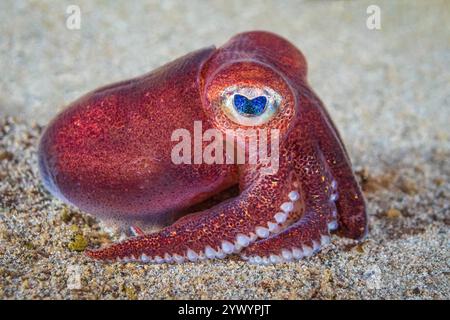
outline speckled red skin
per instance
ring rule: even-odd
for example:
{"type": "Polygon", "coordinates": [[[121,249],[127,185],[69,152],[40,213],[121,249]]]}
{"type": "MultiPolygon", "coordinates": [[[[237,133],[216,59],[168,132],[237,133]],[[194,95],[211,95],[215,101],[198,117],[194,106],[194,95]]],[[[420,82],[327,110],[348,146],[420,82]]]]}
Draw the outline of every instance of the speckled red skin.
{"type": "Polygon", "coordinates": [[[53,194],[87,212],[106,218],[120,219],[126,224],[167,224],[175,220],[182,209],[199,202],[239,182],[240,195],[201,212],[183,217],[158,232],[135,237],[99,250],[88,251],[88,255],[97,259],[110,260],[144,254],[150,257],[162,256],[166,253],[184,255],[189,248],[201,253],[207,245],[218,249],[224,239],[233,243],[238,234],[248,234],[271,220],[294,186],[298,186],[304,210],[281,232],[253,243],[242,251],[245,256],[279,254],[281,249],[305,245],[312,246],[312,242],[329,233],[327,225],[333,218],[333,211],[337,211],[340,234],[358,240],[366,234],[367,222],[364,199],[352,171],[350,161],[341,139],[327,112],[306,81],[307,65],[302,53],[286,40],[266,32],[248,32],[236,36],[219,49],[209,48],[197,51],[180,58],[144,76],[98,89],[75,101],[48,126],[42,138],[39,151],[39,161],[44,183],[53,194]],[[261,127],[281,129],[280,168],[276,175],[261,175],[257,165],[176,165],[171,162],[170,153],[174,143],[169,139],[174,129],[182,128],[192,129],[195,119],[203,122],[203,128],[236,129],[240,126],[229,120],[218,106],[218,98],[222,89],[233,84],[271,86],[283,96],[283,103],[277,115],[261,127]],[[330,201],[332,179],[336,180],[339,197],[336,202],[330,201]]]}

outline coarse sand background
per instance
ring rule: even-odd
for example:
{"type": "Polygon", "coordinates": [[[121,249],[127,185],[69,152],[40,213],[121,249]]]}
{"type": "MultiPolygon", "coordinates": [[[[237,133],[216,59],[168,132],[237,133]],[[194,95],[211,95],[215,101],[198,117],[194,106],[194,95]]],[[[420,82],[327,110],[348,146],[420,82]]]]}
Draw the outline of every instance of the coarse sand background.
{"type": "Polygon", "coordinates": [[[449,213],[450,101],[450,3],[445,1],[166,1],[28,1],[1,0],[0,8],[0,299],[74,298],[137,299],[274,298],[289,299],[404,298],[450,299],[449,213]],[[234,258],[190,264],[166,265],[108,264],[90,261],[82,252],[86,245],[93,246],[118,240],[119,235],[111,235],[101,228],[97,220],[52,198],[40,185],[37,169],[36,150],[39,135],[47,122],[70,101],[99,86],[142,74],[190,51],[213,44],[221,45],[235,33],[255,29],[269,30],[283,35],[300,48],[309,60],[309,82],[328,108],[346,143],[367,199],[370,227],[368,239],[360,244],[334,236],[332,245],[308,260],[272,266],[253,266],[234,258]],[[80,5],[82,18],[80,31],[66,29],[66,7],[71,4],[80,5]],[[366,7],[376,3],[381,9],[381,30],[369,30],[366,26],[366,7]],[[81,284],[77,288],[77,274],[81,284]]]}

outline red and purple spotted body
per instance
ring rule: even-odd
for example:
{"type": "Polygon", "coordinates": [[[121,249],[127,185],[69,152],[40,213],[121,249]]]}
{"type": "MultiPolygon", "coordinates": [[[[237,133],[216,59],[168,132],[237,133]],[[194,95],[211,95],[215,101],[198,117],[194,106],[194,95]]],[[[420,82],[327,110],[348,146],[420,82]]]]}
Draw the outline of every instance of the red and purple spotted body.
{"type": "Polygon", "coordinates": [[[103,260],[139,261],[155,263],[193,261],[223,257],[236,253],[253,263],[267,264],[300,259],[311,255],[330,241],[330,232],[335,231],[346,237],[359,239],[365,236],[367,228],[365,202],[352,170],[350,160],[340,137],[322,103],[309,86],[306,79],[307,65],[303,54],[285,39],[267,32],[250,32],[237,35],[219,49],[212,47],[193,52],[143,76],[97,89],[74,102],[49,125],[42,137],[39,152],[39,162],[44,184],[55,196],[101,218],[114,220],[138,230],[157,225],[163,228],[153,233],[138,232],[134,237],[107,247],[86,252],[90,257],[103,260]],[[201,121],[203,129],[215,128],[222,132],[244,128],[278,129],[280,133],[279,168],[276,174],[261,174],[261,166],[252,164],[174,164],[170,156],[174,143],[170,138],[175,129],[184,128],[192,132],[195,121],[201,121]],[[230,190],[238,190],[231,198],[213,201],[230,190]],[[234,100],[225,106],[224,95],[230,93],[234,100]]]}

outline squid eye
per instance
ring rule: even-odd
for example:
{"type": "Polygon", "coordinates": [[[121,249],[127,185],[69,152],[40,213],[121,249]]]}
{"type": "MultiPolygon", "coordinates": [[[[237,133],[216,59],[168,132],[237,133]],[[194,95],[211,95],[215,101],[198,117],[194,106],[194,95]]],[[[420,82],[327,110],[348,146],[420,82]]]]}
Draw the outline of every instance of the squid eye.
{"type": "Polygon", "coordinates": [[[271,88],[265,87],[261,88],[257,87],[245,87],[231,86],[224,90],[221,97],[221,107],[230,120],[241,125],[248,126],[257,126],[269,121],[274,117],[281,103],[281,96],[271,88]]]}
{"type": "Polygon", "coordinates": [[[233,102],[236,110],[241,114],[245,116],[257,116],[261,115],[264,111],[266,107],[267,103],[267,98],[264,96],[259,96],[255,98],[251,99],[239,94],[235,94],[233,102]]]}

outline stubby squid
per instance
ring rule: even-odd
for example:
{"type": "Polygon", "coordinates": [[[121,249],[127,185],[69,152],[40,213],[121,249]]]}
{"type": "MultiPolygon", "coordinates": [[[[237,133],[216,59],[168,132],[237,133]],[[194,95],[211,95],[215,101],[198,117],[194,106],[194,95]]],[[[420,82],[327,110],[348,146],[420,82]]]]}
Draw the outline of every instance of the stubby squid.
{"type": "Polygon", "coordinates": [[[352,170],[350,160],[338,132],[322,103],[306,82],[307,64],[303,54],[287,40],[267,32],[255,31],[236,35],[220,48],[210,47],[193,52],[140,77],[103,87],[87,94],[74,102],[51,122],[42,136],[39,151],[39,165],[45,186],[57,197],[101,218],[119,221],[121,225],[132,226],[135,236],[101,249],[86,251],[93,259],[165,263],[220,258],[236,253],[252,263],[265,264],[294,260],[310,256],[330,241],[330,231],[356,240],[363,238],[368,230],[364,199],[352,170]],[[275,174],[260,174],[261,164],[176,164],[171,161],[171,133],[180,128],[192,129],[195,121],[201,121],[204,130],[214,128],[223,132],[242,128],[279,129],[279,168],[275,174]],[[211,201],[232,188],[238,192],[231,198],[211,201]],[[151,233],[141,231],[156,225],[164,228],[151,233]]]}

